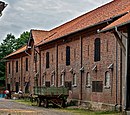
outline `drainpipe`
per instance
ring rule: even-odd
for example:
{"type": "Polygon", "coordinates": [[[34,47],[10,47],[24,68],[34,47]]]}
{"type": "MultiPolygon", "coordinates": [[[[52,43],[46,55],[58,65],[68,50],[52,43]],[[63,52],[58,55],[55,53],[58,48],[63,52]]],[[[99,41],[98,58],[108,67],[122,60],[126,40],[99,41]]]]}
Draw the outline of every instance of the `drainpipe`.
{"type": "Polygon", "coordinates": [[[116,108],[118,104],[118,45],[116,40],[116,98],[115,111],[116,109],[116,108]]]}
{"type": "Polygon", "coordinates": [[[58,87],[58,44],[56,44],[56,87],[58,87]]]}
{"type": "MultiPolygon", "coordinates": [[[[81,105],[82,95],[82,81],[83,71],[81,69],[80,74],[80,96],[79,94],[80,103],[81,105]]],[[[81,66],[83,65],[82,62],[83,55],[82,52],[83,48],[82,47],[82,37],[80,35],[80,57],[81,55],[80,62],[80,68],[84,68],[81,66]]]]}
{"type": "MultiPolygon", "coordinates": [[[[40,84],[39,84],[41,88],[41,53],[39,49],[39,53],[34,47],[34,49],[37,53],[39,56],[39,74],[40,80],[40,84]]],[[[40,89],[40,91],[41,91],[41,90],[40,89]]]]}

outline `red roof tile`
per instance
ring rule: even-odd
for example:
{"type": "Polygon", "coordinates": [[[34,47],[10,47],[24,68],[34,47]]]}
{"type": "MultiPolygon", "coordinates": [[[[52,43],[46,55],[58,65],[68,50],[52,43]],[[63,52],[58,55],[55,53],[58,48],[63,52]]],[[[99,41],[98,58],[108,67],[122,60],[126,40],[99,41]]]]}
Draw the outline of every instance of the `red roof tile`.
{"type": "Polygon", "coordinates": [[[124,25],[130,23],[130,6],[128,7],[123,11],[128,13],[117,20],[112,23],[101,30],[103,33],[103,31],[107,31],[116,27],[119,27],[124,25]]]}
{"type": "Polygon", "coordinates": [[[111,2],[98,8],[87,13],[77,18],[62,25],[58,27],[53,29],[49,32],[54,33],[56,33],[51,36],[47,38],[49,39],[44,40],[39,44],[37,45],[41,45],[52,40],[57,39],[61,37],[69,34],[83,29],[88,27],[99,23],[116,16],[122,14],[120,13],[124,13],[124,10],[128,7],[130,6],[130,0],[115,0],[111,2]]]}
{"type": "Polygon", "coordinates": [[[39,42],[43,40],[43,39],[48,33],[48,31],[40,30],[31,30],[32,35],[34,40],[34,45],[38,44],[39,42]]]}
{"type": "Polygon", "coordinates": [[[120,18],[116,21],[112,23],[106,27],[101,30],[102,32],[107,31],[116,27],[119,27],[124,25],[130,23],[130,13],[127,14],[120,18]]]}
{"type": "Polygon", "coordinates": [[[24,46],[13,52],[5,57],[6,58],[7,58],[14,55],[24,52],[26,49],[27,45],[24,46]]]}

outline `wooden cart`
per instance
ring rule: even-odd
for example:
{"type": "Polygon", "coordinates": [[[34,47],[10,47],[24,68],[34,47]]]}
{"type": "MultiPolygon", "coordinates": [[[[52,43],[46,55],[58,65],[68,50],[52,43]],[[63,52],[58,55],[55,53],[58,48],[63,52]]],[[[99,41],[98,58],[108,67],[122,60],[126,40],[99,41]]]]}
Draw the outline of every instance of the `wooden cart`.
{"type": "Polygon", "coordinates": [[[37,105],[40,106],[42,105],[47,108],[50,103],[53,103],[51,104],[56,105],[60,107],[65,107],[65,103],[69,94],[69,90],[67,88],[63,87],[34,87],[34,95],[36,95],[37,105]]]}

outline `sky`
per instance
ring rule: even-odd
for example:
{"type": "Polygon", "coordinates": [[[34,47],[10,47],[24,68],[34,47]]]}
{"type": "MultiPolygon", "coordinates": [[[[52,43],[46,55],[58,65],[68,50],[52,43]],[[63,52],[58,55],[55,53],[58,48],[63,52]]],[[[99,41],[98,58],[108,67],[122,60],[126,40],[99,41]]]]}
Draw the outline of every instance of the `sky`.
{"type": "Polygon", "coordinates": [[[4,38],[8,35],[7,34],[11,33],[17,38],[25,31],[30,31],[31,29],[44,30],[50,30],[58,26],[75,18],[85,13],[111,1],[113,0],[0,0],[2,1],[8,4],[8,5],[3,12],[2,18],[1,16],[0,19],[0,44],[4,38]]]}

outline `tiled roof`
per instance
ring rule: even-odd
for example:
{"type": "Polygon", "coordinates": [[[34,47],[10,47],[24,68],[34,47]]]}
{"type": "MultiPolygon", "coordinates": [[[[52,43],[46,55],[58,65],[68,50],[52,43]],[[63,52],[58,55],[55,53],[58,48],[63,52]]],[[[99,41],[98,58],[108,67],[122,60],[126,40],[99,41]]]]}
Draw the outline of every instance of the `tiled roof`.
{"type": "Polygon", "coordinates": [[[13,52],[5,57],[6,58],[10,57],[17,54],[24,52],[26,49],[27,45],[24,46],[13,52]]]}
{"type": "MultiPolygon", "coordinates": [[[[104,32],[109,30],[115,28],[115,27],[119,27],[124,25],[130,23],[130,9],[129,10],[127,14],[115,21],[101,30],[101,32],[104,32]]],[[[130,7],[129,7],[130,8],[130,7]]],[[[127,9],[128,9],[128,8],[127,9]]]]}
{"type": "MultiPolygon", "coordinates": [[[[130,0],[113,0],[113,1],[96,9],[89,12],[74,19],[64,24],[53,29],[49,31],[39,30],[31,30],[33,39],[34,39],[34,45],[36,45],[38,46],[48,42],[62,37],[72,33],[89,27],[102,22],[118,15],[122,14],[127,11],[127,7],[128,9],[130,5],[130,0]]],[[[9,55],[8,56],[8,57],[19,53],[25,50],[27,48],[22,48],[14,52],[9,55]]]]}
{"type": "MultiPolygon", "coordinates": [[[[43,42],[37,45],[41,45],[45,43],[59,38],[69,34],[86,28],[99,23],[104,21],[121,14],[125,12],[123,11],[128,7],[130,6],[130,0],[115,0],[111,2],[98,8],[87,13],[77,18],[62,25],[56,28],[52,29],[49,33],[51,32],[52,36],[48,37],[48,39],[44,40],[44,39],[43,37],[43,42]]],[[[45,37],[47,38],[47,36],[45,37]]]]}
{"type": "Polygon", "coordinates": [[[39,42],[43,40],[43,39],[48,33],[48,31],[40,30],[31,30],[31,33],[34,40],[34,45],[38,44],[39,42]]]}

